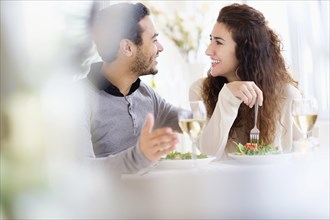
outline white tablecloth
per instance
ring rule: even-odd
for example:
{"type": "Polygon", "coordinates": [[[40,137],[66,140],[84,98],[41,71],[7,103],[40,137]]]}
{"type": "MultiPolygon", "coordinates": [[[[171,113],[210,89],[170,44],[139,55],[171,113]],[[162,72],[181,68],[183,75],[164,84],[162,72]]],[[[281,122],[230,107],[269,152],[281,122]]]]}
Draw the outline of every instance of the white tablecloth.
{"type": "Polygon", "coordinates": [[[222,219],[235,218],[244,219],[248,218],[271,219],[329,219],[329,150],[327,146],[308,153],[292,155],[291,159],[277,164],[252,165],[242,164],[232,160],[210,163],[204,166],[191,169],[165,169],[159,170],[155,169],[144,175],[123,175],[122,180],[121,203],[118,203],[117,215],[124,218],[162,218],[167,219],[171,218],[180,219],[184,218],[189,219],[222,219]]]}

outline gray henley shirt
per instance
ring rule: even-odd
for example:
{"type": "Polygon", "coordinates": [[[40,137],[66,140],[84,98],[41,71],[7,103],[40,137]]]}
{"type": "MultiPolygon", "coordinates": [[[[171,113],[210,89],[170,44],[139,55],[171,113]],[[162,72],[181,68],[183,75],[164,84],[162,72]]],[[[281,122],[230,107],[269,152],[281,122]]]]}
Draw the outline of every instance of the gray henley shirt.
{"type": "Polygon", "coordinates": [[[134,173],[155,164],[147,159],[140,150],[139,141],[140,131],[144,125],[147,113],[152,113],[155,119],[154,129],[167,126],[179,131],[177,112],[178,114],[178,109],[161,98],[154,90],[138,79],[133,85],[128,95],[124,96],[120,93],[118,89],[102,76],[100,70],[103,63],[97,63],[92,65],[89,77],[82,79],[78,82],[79,93],[83,98],[79,106],[79,112],[77,113],[78,121],[77,141],[82,148],[84,156],[92,160],[99,161],[113,171],[123,173],[134,173]]]}

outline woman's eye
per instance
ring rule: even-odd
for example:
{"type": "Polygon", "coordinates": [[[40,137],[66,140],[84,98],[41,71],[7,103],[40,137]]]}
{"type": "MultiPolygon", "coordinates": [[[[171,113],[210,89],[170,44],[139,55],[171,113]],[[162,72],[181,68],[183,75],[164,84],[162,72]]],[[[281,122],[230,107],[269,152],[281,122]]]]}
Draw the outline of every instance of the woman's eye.
{"type": "Polygon", "coordinates": [[[216,41],[216,44],[219,45],[223,45],[223,43],[218,41],[216,41]]]}

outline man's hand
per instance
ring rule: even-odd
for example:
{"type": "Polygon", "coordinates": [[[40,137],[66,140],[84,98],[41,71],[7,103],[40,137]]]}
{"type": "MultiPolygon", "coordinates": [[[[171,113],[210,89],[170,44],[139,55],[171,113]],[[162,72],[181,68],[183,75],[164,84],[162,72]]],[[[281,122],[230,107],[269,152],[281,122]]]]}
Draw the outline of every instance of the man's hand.
{"type": "Polygon", "coordinates": [[[153,131],[152,130],[154,123],[154,118],[152,114],[148,113],[147,115],[146,122],[141,132],[140,139],[140,148],[143,154],[151,161],[155,161],[159,160],[161,156],[169,153],[175,150],[175,146],[178,142],[178,137],[177,133],[173,132],[171,128],[163,128],[157,129],[153,131]]]}

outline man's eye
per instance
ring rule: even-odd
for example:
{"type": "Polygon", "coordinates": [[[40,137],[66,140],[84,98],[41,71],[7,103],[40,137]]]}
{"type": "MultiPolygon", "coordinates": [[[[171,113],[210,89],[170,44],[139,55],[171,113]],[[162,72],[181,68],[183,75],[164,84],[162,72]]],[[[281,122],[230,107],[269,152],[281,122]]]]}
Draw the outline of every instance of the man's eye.
{"type": "Polygon", "coordinates": [[[216,44],[219,45],[223,45],[223,43],[218,41],[216,41],[216,44]]]}

